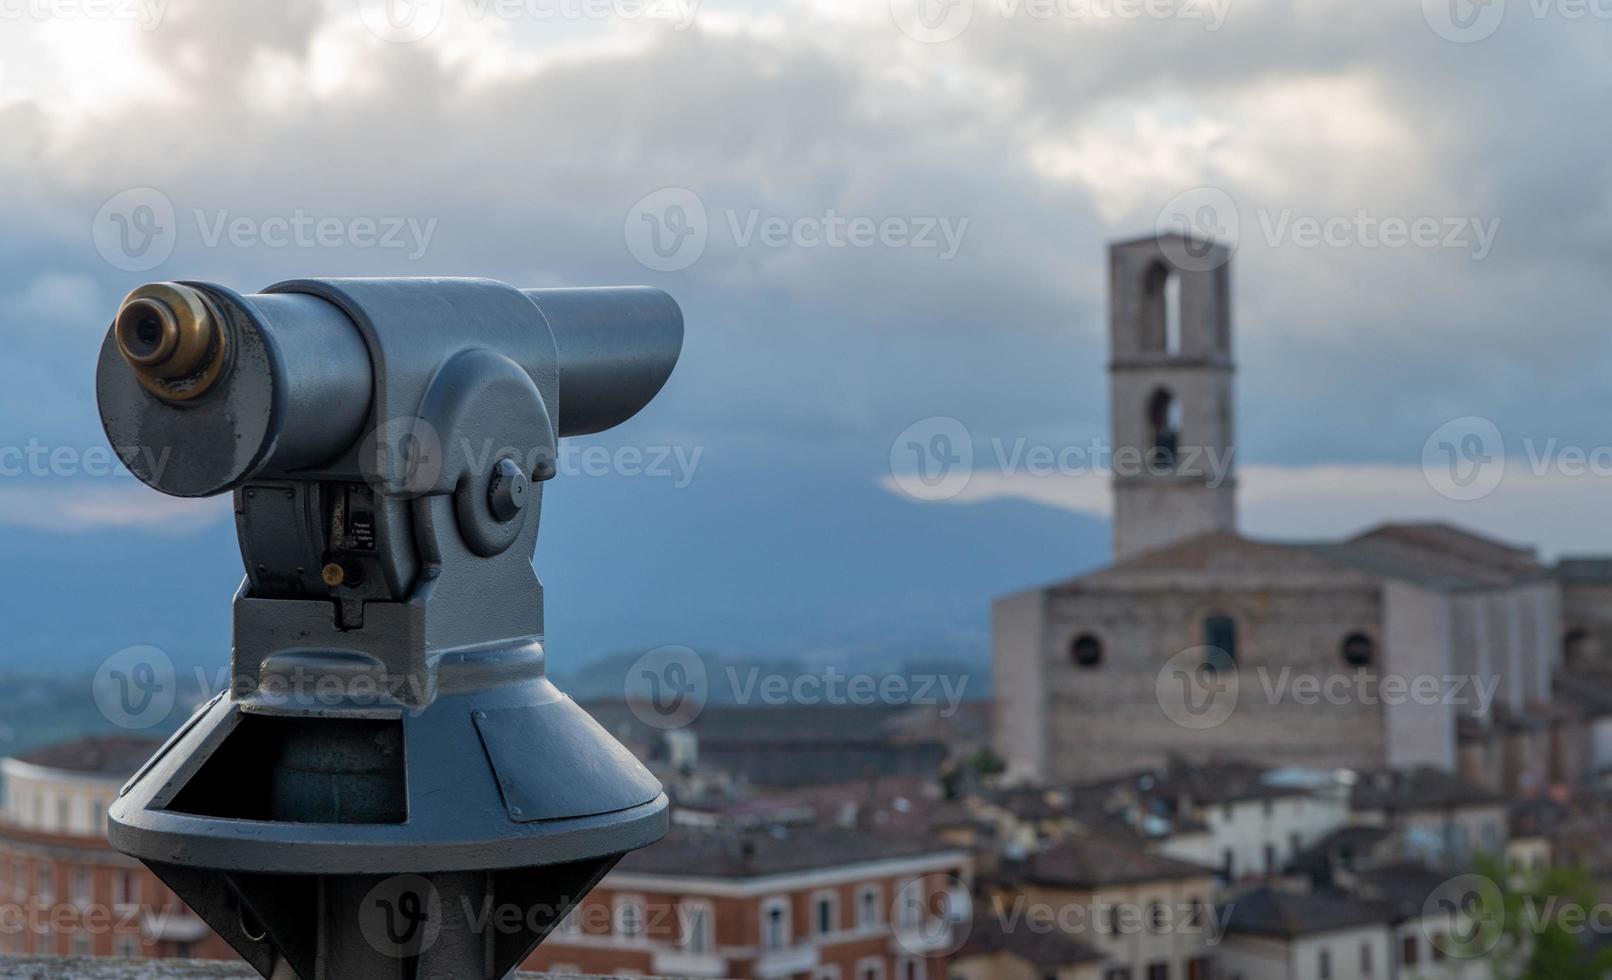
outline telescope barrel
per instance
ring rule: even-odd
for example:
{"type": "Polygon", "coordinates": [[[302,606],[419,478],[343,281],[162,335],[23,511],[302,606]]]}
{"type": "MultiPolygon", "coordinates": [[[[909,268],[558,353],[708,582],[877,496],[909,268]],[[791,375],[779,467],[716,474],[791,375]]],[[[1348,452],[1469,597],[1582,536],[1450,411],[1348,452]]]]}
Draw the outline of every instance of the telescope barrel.
{"type": "MultiPolygon", "coordinates": [[[[274,291],[244,296],[210,284],[158,283],[140,287],[125,300],[103,346],[97,386],[103,425],[130,469],[148,485],[171,495],[193,497],[224,493],[260,473],[285,474],[330,464],[358,445],[367,426],[379,425],[374,358],[364,331],[343,308],[326,296],[303,290],[274,291]]],[[[556,364],[522,363],[535,376],[553,370],[560,380],[554,423],[560,437],[600,432],[628,420],[651,401],[667,381],[680,355],[684,320],[674,299],[648,286],[519,290],[541,315],[530,317],[533,330],[546,323],[554,344],[526,344],[526,360],[547,361],[554,349],[556,364]]],[[[417,290],[451,305],[455,290],[513,290],[488,280],[390,280],[400,284],[418,282],[417,290]]],[[[418,406],[393,405],[393,414],[414,412],[418,406]]]]}
{"type": "Polygon", "coordinates": [[[675,301],[666,292],[648,287],[601,287],[597,288],[531,289],[521,290],[541,310],[554,335],[559,359],[560,389],[559,435],[566,436],[598,433],[625,422],[650,402],[665,384],[679,358],[683,337],[683,316],[675,301]]]}

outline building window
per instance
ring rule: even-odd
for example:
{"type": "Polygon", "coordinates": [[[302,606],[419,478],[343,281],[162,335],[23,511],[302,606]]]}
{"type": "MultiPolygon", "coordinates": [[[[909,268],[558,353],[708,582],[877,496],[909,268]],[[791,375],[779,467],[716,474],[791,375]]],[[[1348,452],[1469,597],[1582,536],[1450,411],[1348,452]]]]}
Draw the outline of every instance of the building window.
{"type": "Polygon", "coordinates": [[[1401,963],[1405,966],[1416,966],[1419,961],[1419,944],[1418,937],[1413,933],[1404,936],[1402,940],[1401,963]]]}
{"type": "Polygon", "coordinates": [[[1198,957],[1187,961],[1187,980],[1210,980],[1210,960],[1206,957],[1198,957]]]}
{"type": "Polygon", "coordinates": [[[762,906],[762,945],[765,950],[779,950],[787,948],[790,942],[791,928],[788,901],[780,897],[767,900],[762,906]]]}
{"type": "Polygon", "coordinates": [[[1099,666],[1103,657],[1103,650],[1101,642],[1094,636],[1088,633],[1083,633],[1075,638],[1071,643],[1070,654],[1072,662],[1077,666],[1085,668],[1093,668],[1099,666]]]}
{"type": "Polygon", "coordinates": [[[626,939],[635,939],[643,936],[645,927],[644,908],[642,899],[631,896],[619,896],[615,903],[615,929],[618,935],[626,939]]]}
{"type": "Polygon", "coordinates": [[[115,938],[113,947],[115,956],[125,959],[134,959],[140,957],[140,945],[136,936],[122,935],[115,938]]]}
{"type": "Polygon", "coordinates": [[[52,866],[47,862],[40,862],[36,870],[36,880],[35,895],[41,903],[48,904],[55,901],[54,875],[52,866]]]}
{"type": "Polygon", "coordinates": [[[1229,616],[1217,615],[1205,618],[1203,625],[1203,645],[1211,649],[1205,666],[1211,669],[1217,669],[1223,665],[1235,665],[1238,656],[1237,643],[1237,629],[1235,620],[1229,616]]]}
{"type": "Polygon", "coordinates": [[[715,939],[711,934],[711,905],[705,902],[685,902],[677,907],[678,914],[683,917],[683,931],[682,940],[683,948],[692,953],[709,953],[716,944],[715,939]]]}
{"type": "Polygon", "coordinates": [[[929,897],[924,879],[920,877],[913,879],[898,889],[896,903],[896,926],[905,929],[914,929],[920,927],[923,923],[929,897]]]}
{"type": "Polygon", "coordinates": [[[908,957],[897,962],[897,980],[920,980],[921,974],[918,959],[908,957]]]}
{"type": "Polygon", "coordinates": [[[1322,948],[1318,953],[1318,974],[1319,980],[1331,980],[1332,976],[1332,968],[1330,952],[1327,948],[1322,948]]]}
{"type": "Polygon", "coordinates": [[[1130,968],[1126,967],[1116,967],[1108,970],[1104,976],[1104,980],[1131,980],[1132,976],[1130,968]]]}
{"type": "Polygon", "coordinates": [[[1269,844],[1265,844],[1263,848],[1263,853],[1265,865],[1265,871],[1267,875],[1272,875],[1276,874],[1278,867],[1277,851],[1274,845],[1269,844]]]}
{"type": "Polygon", "coordinates": [[[1155,933],[1164,933],[1168,927],[1166,912],[1164,904],[1156,902],[1149,906],[1148,915],[1150,929],[1155,933]]]}
{"type": "Polygon", "coordinates": [[[1169,980],[1170,974],[1169,969],[1169,965],[1167,961],[1158,961],[1148,965],[1147,970],[1147,980],[1169,980]]]}
{"type": "Polygon", "coordinates": [[[826,936],[838,931],[838,899],[834,892],[819,892],[813,896],[813,928],[817,936],[826,936]]]}
{"type": "Polygon", "coordinates": [[[92,902],[90,871],[86,868],[76,868],[72,871],[71,880],[71,899],[74,905],[80,908],[87,908],[92,902]]]}
{"type": "Polygon", "coordinates": [[[1583,666],[1585,661],[1589,660],[1592,646],[1590,634],[1585,629],[1572,629],[1565,634],[1563,641],[1563,652],[1566,663],[1569,667],[1583,666]]]}
{"type": "Polygon", "coordinates": [[[1346,636],[1342,643],[1342,656],[1346,664],[1355,668],[1362,668],[1372,666],[1375,658],[1375,650],[1373,641],[1367,634],[1356,632],[1346,636]]]}
{"type": "Polygon", "coordinates": [[[819,967],[811,974],[812,980],[840,980],[841,976],[840,967],[836,964],[827,964],[819,967]]]}
{"type": "Polygon", "coordinates": [[[1152,396],[1148,405],[1148,423],[1151,436],[1150,465],[1172,470],[1176,462],[1182,424],[1182,411],[1179,401],[1166,389],[1160,388],[1152,396]]]}
{"type": "Polygon", "coordinates": [[[857,908],[857,925],[864,929],[878,927],[881,922],[882,889],[876,882],[862,886],[858,891],[857,908]]]}
{"type": "Polygon", "coordinates": [[[875,957],[870,957],[859,961],[857,968],[857,980],[884,980],[884,959],[875,957]]]}
{"type": "Polygon", "coordinates": [[[123,906],[139,904],[140,899],[140,892],[138,876],[134,872],[123,871],[117,873],[114,878],[114,904],[123,906]]]}
{"type": "Polygon", "coordinates": [[[577,936],[583,934],[582,916],[583,904],[579,902],[570,908],[558,924],[555,931],[562,936],[577,936]]]}
{"type": "Polygon", "coordinates": [[[1371,944],[1368,942],[1362,942],[1360,949],[1360,971],[1363,976],[1371,976],[1373,972],[1373,953],[1371,944]]]}

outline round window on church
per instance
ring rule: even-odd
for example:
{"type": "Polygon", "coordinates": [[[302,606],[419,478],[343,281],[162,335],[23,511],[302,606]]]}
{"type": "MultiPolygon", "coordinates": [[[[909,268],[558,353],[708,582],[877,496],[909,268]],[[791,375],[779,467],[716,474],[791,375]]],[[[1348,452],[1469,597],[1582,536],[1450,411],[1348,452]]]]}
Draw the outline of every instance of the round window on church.
{"type": "Polygon", "coordinates": [[[1101,642],[1094,636],[1090,634],[1081,634],[1074,639],[1070,648],[1071,658],[1075,665],[1085,668],[1097,667],[1101,662],[1103,653],[1101,642]]]}
{"type": "Polygon", "coordinates": [[[1373,664],[1375,656],[1375,650],[1373,641],[1367,634],[1357,632],[1349,634],[1344,640],[1342,646],[1342,655],[1345,662],[1350,666],[1358,668],[1367,667],[1373,664]]]}

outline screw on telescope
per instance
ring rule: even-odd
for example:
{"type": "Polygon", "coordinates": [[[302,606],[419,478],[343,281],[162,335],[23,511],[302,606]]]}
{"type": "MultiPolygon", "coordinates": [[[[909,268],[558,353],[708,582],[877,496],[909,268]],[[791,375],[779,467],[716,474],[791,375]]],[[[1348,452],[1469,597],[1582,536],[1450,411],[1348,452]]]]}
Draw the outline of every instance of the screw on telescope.
{"type": "Polygon", "coordinates": [[[514,459],[506,457],[496,463],[488,487],[489,508],[495,519],[506,523],[519,515],[526,506],[529,487],[528,479],[514,459]]]}
{"type": "Polygon", "coordinates": [[[222,376],[228,337],[198,290],[176,283],[155,283],[139,287],[125,299],[115,319],[114,334],[119,351],[135,373],[141,385],[155,395],[169,401],[184,401],[202,394],[222,376]]]}

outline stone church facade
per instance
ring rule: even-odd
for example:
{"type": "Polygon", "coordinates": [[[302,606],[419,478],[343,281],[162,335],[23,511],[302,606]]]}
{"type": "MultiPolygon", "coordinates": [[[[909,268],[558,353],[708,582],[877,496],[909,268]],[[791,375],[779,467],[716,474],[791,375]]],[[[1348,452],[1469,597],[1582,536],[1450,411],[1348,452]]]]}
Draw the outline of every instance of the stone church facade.
{"type": "Polygon", "coordinates": [[[1445,524],[1385,525],[1341,541],[1275,542],[1253,540],[1237,532],[1230,264],[1220,245],[1150,236],[1110,246],[1114,564],[1088,575],[999,599],[993,608],[995,743],[1013,780],[1076,783],[1159,765],[1173,757],[1367,769],[1425,765],[1469,775],[1498,790],[1523,791],[1576,782],[1594,765],[1581,748],[1584,712],[1553,697],[1568,651],[1578,648],[1587,661],[1612,648],[1612,562],[1579,562],[1578,581],[1539,562],[1533,552],[1445,524]]]}

